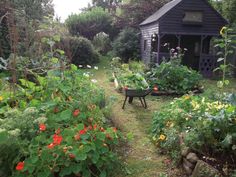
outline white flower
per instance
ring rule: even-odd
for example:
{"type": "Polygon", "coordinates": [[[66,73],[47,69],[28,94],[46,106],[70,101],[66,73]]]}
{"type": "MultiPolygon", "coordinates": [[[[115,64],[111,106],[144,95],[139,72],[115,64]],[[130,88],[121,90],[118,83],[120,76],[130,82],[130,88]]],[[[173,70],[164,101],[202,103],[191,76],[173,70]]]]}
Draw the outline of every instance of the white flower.
{"type": "Polygon", "coordinates": [[[91,82],[95,83],[99,82],[95,79],[92,79],[91,82]]]}
{"type": "Polygon", "coordinates": [[[171,50],[172,54],[175,50],[173,47],[171,50]]]}
{"type": "Polygon", "coordinates": [[[166,43],[163,45],[164,47],[168,45],[168,43],[166,43]]]}
{"type": "Polygon", "coordinates": [[[87,68],[91,68],[91,66],[89,65],[87,65],[87,68]]]}
{"type": "Polygon", "coordinates": [[[79,65],[79,68],[82,68],[83,66],[84,65],[79,65]]]}
{"type": "Polygon", "coordinates": [[[98,70],[98,67],[96,66],[93,67],[95,68],[93,69],[98,70]]]}
{"type": "Polygon", "coordinates": [[[188,51],[188,49],[186,48],[184,48],[184,51],[188,51]]]}
{"type": "Polygon", "coordinates": [[[175,48],[178,50],[182,49],[178,46],[178,47],[175,48]]]}
{"type": "Polygon", "coordinates": [[[83,76],[88,77],[89,77],[89,74],[87,73],[83,73],[83,76]]]}

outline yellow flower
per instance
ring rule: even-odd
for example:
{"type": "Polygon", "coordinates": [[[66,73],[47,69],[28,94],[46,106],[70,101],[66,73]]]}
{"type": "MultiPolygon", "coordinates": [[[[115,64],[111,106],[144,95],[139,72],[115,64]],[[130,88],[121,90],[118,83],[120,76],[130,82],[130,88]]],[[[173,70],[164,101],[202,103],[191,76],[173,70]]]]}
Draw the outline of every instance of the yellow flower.
{"type": "Polygon", "coordinates": [[[1,95],[0,97],[0,101],[3,101],[3,97],[1,95]]]}
{"type": "Polygon", "coordinates": [[[166,124],[166,127],[173,127],[175,125],[170,121],[169,120],[166,124]]]}
{"type": "Polygon", "coordinates": [[[224,35],[225,31],[227,28],[228,27],[223,26],[225,27],[222,27],[220,31],[220,35],[224,35]]]}
{"type": "Polygon", "coordinates": [[[189,95],[185,95],[184,98],[184,100],[186,100],[190,99],[190,96],[189,95]]]}
{"type": "Polygon", "coordinates": [[[195,110],[196,110],[200,108],[200,106],[196,101],[192,101],[191,104],[194,109],[195,110]]]}
{"type": "Polygon", "coordinates": [[[161,140],[162,141],[166,139],[166,136],[162,134],[161,134],[159,138],[159,140],[161,140]]]}

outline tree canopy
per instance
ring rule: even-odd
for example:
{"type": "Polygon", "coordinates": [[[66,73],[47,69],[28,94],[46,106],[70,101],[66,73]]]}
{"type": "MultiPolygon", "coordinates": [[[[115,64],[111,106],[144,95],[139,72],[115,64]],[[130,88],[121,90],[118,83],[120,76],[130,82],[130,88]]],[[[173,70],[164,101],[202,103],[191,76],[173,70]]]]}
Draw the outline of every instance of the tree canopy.
{"type": "Polygon", "coordinates": [[[73,35],[80,35],[89,39],[93,39],[93,38],[96,34],[100,32],[104,32],[108,34],[112,31],[112,18],[110,14],[102,9],[103,8],[96,7],[89,11],[85,11],[79,14],[74,14],[70,15],[66,21],[66,24],[68,28],[70,33],[73,35]]]}

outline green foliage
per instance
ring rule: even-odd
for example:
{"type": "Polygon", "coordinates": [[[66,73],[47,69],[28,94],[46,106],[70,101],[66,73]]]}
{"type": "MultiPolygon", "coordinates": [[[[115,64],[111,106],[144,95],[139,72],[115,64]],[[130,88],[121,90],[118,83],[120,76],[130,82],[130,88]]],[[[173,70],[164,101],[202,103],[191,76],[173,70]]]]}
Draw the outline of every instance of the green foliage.
{"type": "Polygon", "coordinates": [[[93,41],[92,41],[95,48],[98,52],[104,55],[106,55],[109,50],[111,50],[111,42],[109,37],[110,36],[103,32],[101,32],[97,34],[96,35],[93,39],[93,41]]]}
{"type": "Polygon", "coordinates": [[[98,62],[99,58],[99,55],[95,50],[92,44],[88,39],[81,37],[67,37],[62,39],[61,44],[62,49],[66,51],[67,55],[71,57],[71,62],[76,65],[84,65],[88,64],[90,65],[98,62]]]}
{"type": "Polygon", "coordinates": [[[131,28],[125,28],[127,29],[123,29],[119,34],[116,40],[114,41],[113,46],[113,50],[115,54],[116,55],[121,58],[122,58],[123,62],[128,62],[130,58],[131,59],[135,59],[139,58],[140,54],[140,46],[139,44],[140,40],[139,35],[139,31],[135,29],[131,28]]]}
{"type": "Polygon", "coordinates": [[[111,22],[112,24],[112,19],[109,13],[104,11],[102,8],[94,8],[90,11],[85,11],[79,14],[74,14],[70,15],[66,21],[66,24],[68,28],[70,33],[73,35],[79,35],[85,37],[89,39],[93,39],[93,37],[97,34],[101,32],[106,32],[104,33],[110,34],[110,33],[112,29],[111,22]]]}
{"type": "Polygon", "coordinates": [[[234,159],[236,156],[235,150],[236,146],[236,133],[235,135],[236,127],[235,121],[236,111],[236,107],[228,102],[228,103],[218,101],[210,100],[204,97],[186,95],[181,98],[174,100],[171,104],[164,108],[160,112],[156,112],[153,119],[153,132],[154,136],[153,138],[156,142],[156,143],[162,147],[164,151],[171,153],[175,151],[179,152],[181,137],[186,145],[192,149],[202,154],[210,157],[219,158],[224,157],[225,161],[229,160],[230,155],[234,159]],[[164,138],[160,136],[164,134],[164,138]]]}
{"type": "Polygon", "coordinates": [[[64,71],[64,77],[61,77],[61,73],[59,70],[49,71],[44,78],[35,74],[37,81],[34,83],[24,79],[20,79],[21,85],[17,85],[18,90],[12,97],[6,82],[0,93],[0,103],[1,107],[0,112],[0,161],[1,165],[0,172],[1,176],[45,176],[59,175],[62,176],[79,174],[85,176],[90,176],[93,174],[99,176],[108,176],[116,163],[116,155],[112,152],[112,148],[118,141],[119,134],[115,128],[105,126],[105,119],[102,110],[104,103],[104,92],[91,82],[90,78],[84,75],[75,65],[71,65],[69,69],[64,71]],[[24,161],[24,167],[22,171],[15,171],[16,165],[19,161],[24,161]],[[45,130],[41,125],[45,126],[45,130]]]}
{"type": "Polygon", "coordinates": [[[117,57],[118,58],[113,58],[111,63],[112,69],[112,70],[114,73],[115,78],[117,79],[118,83],[121,88],[130,89],[142,90],[150,88],[146,81],[144,75],[144,70],[145,66],[143,63],[139,62],[133,61],[128,64],[123,64],[121,63],[121,59],[117,57]]]}
{"type": "Polygon", "coordinates": [[[223,27],[220,32],[220,33],[222,36],[222,38],[218,39],[216,39],[216,43],[215,47],[219,48],[219,52],[217,54],[219,58],[218,58],[217,62],[221,63],[219,64],[221,65],[214,70],[215,71],[217,71],[218,70],[222,72],[222,80],[217,83],[217,85],[219,88],[223,88],[224,86],[229,84],[229,80],[226,80],[226,74],[231,71],[230,70],[231,65],[227,63],[228,58],[234,54],[234,49],[236,49],[235,44],[236,44],[236,40],[235,39],[236,35],[232,35],[233,29],[225,27],[223,27]]]}
{"type": "Polygon", "coordinates": [[[121,13],[117,19],[115,24],[121,28],[128,27],[134,27],[139,28],[139,24],[154,13],[159,9],[165,4],[169,2],[169,0],[127,0],[126,3],[122,4],[121,9],[121,13]]]}
{"type": "Polygon", "coordinates": [[[234,0],[229,0],[219,1],[209,0],[211,4],[215,7],[215,9],[219,12],[229,21],[230,25],[232,25],[236,24],[236,19],[235,17],[236,13],[234,9],[236,8],[236,1],[234,0]]]}
{"type": "Polygon", "coordinates": [[[151,68],[151,71],[147,72],[147,80],[151,87],[153,87],[156,85],[158,86],[159,90],[164,91],[174,91],[174,92],[179,94],[183,94],[197,88],[199,88],[200,85],[201,75],[195,71],[191,69],[186,66],[180,65],[175,64],[177,63],[167,62],[163,62],[157,67],[151,68]]]}

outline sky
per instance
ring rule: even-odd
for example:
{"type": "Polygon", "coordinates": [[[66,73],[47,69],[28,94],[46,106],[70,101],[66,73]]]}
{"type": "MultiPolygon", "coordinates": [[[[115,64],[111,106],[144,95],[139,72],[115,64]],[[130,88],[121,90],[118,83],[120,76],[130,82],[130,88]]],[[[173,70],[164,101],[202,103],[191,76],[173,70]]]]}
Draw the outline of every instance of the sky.
{"type": "Polygon", "coordinates": [[[81,8],[87,7],[88,3],[91,3],[92,0],[53,0],[54,7],[55,11],[55,15],[62,18],[60,19],[63,21],[72,13],[79,13],[81,8]]]}

